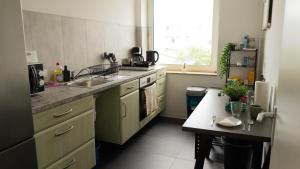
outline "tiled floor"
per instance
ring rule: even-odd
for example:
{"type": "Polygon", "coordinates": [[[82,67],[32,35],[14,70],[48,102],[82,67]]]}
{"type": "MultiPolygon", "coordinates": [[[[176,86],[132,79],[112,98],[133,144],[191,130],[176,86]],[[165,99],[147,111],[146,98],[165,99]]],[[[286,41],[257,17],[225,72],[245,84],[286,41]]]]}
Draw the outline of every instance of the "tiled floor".
{"type": "MultiPolygon", "coordinates": [[[[108,144],[102,144],[100,156],[101,160],[101,165],[99,169],[194,169],[194,137],[193,133],[185,132],[181,129],[182,122],[175,120],[160,118],[156,119],[143,129],[135,136],[123,146],[120,146],[108,144]]],[[[223,164],[206,160],[204,169],[223,169],[223,164]]]]}

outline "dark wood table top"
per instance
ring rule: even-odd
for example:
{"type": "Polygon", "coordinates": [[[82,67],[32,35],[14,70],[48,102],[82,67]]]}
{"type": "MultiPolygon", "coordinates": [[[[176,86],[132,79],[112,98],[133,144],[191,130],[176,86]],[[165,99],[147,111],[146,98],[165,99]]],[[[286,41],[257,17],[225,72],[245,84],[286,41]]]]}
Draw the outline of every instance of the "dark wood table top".
{"type": "Polygon", "coordinates": [[[249,118],[248,112],[243,112],[239,118],[244,122],[246,122],[246,130],[242,130],[243,125],[236,127],[222,127],[215,123],[213,126],[211,126],[212,116],[216,114],[217,119],[216,121],[220,120],[228,116],[231,116],[231,113],[225,111],[225,106],[229,98],[226,96],[218,96],[219,90],[214,89],[210,89],[207,93],[203,99],[183,125],[183,130],[188,131],[194,132],[200,134],[207,134],[217,136],[224,136],[232,138],[240,139],[244,139],[248,140],[257,141],[271,142],[272,135],[273,131],[274,120],[271,118],[264,118],[261,123],[255,121],[251,128],[251,132],[247,130],[247,125],[248,127],[247,121],[249,118]]]}

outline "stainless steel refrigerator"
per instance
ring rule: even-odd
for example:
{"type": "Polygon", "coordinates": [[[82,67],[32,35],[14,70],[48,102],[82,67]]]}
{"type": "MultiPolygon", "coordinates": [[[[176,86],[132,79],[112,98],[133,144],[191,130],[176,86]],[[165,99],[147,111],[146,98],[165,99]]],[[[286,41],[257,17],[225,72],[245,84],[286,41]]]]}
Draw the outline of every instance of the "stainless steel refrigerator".
{"type": "Polygon", "coordinates": [[[28,74],[25,55],[25,48],[22,19],[22,14],[20,0],[1,0],[0,3],[0,169],[33,169],[37,168],[35,144],[33,137],[33,125],[31,107],[28,74]]]}

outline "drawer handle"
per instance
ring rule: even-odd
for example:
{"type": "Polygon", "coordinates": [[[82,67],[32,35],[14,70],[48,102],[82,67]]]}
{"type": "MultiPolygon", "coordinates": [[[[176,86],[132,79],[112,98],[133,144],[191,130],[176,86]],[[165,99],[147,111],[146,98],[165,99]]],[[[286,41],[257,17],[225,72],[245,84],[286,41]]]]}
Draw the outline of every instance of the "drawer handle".
{"type": "Polygon", "coordinates": [[[72,112],[73,110],[71,107],[69,110],[63,113],[59,114],[54,114],[53,116],[54,118],[58,118],[66,115],[72,112]]]}
{"type": "Polygon", "coordinates": [[[136,86],[130,86],[132,87],[127,87],[128,90],[132,89],[136,86]]]}
{"type": "Polygon", "coordinates": [[[74,157],[66,166],[61,169],[66,169],[70,167],[76,163],[76,159],[74,157]]]}
{"type": "Polygon", "coordinates": [[[125,109],[123,117],[124,119],[127,115],[127,106],[125,102],[123,102],[124,108],[125,109]]]}
{"type": "Polygon", "coordinates": [[[74,128],[73,124],[72,126],[69,127],[69,128],[62,132],[57,132],[56,131],[55,136],[60,136],[65,134],[73,130],[74,128]]]}

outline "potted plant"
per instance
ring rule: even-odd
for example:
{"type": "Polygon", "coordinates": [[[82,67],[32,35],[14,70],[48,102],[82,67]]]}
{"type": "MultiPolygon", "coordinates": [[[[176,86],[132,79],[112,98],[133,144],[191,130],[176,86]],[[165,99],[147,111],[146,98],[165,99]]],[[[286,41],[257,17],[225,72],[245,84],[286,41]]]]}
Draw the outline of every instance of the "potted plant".
{"type": "Polygon", "coordinates": [[[244,111],[244,104],[241,103],[241,98],[247,94],[248,88],[244,85],[238,82],[233,82],[235,83],[228,84],[225,86],[223,90],[224,94],[225,94],[230,97],[230,103],[226,105],[225,106],[225,110],[230,112],[231,111],[233,116],[239,116],[242,111],[244,111]]]}
{"type": "Polygon", "coordinates": [[[231,50],[234,50],[235,46],[235,44],[231,43],[227,43],[224,47],[221,53],[221,55],[219,63],[219,68],[218,73],[219,71],[219,77],[222,78],[223,78],[223,76],[227,73],[229,69],[229,65],[228,64],[230,58],[230,54],[231,50]]]}
{"type": "Polygon", "coordinates": [[[230,101],[240,101],[241,97],[245,96],[247,94],[248,90],[247,86],[244,85],[238,82],[232,82],[234,83],[227,84],[223,89],[224,94],[225,94],[230,97],[230,101]]]}

